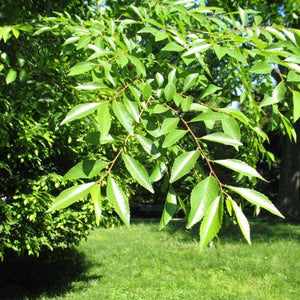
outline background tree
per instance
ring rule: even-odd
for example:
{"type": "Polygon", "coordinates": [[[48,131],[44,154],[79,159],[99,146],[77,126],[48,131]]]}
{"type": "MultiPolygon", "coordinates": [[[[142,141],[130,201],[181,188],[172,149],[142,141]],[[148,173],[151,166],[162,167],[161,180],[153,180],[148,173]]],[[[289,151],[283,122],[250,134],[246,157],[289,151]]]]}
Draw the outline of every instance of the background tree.
{"type": "MultiPolygon", "coordinates": [[[[73,88],[74,80],[66,75],[70,65],[60,55],[63,40],[61,36],[52,34],[34,35],[36,23],[40,21],[40,14],[53,16],[53,10],[65,10],[72,14],[77,14],[83,16],[88,12],[87,2],[75,1],[7,1],[1,2],[0,29],[0,74],[1,78],[0,85],[0,167],[2,176],[0,178],[0,257],[10,251],[21,253],[37,254],[45,248],[55,249],[70,246],[77,243],[88,234],[88,229],[93,228],[94,218],[92,210],[92,204],[77,205],[64,212],[51,214],[45,212],[55,196],[67,183],[62,182],[59,174],[63,174],[82,157],[88,158],[87,149],[84,143],[79,144],[72,138],[86,130],[86,125],[78,123],[70,129],[66,128],[58,131],[57,125],[61,116],[65,114],[68,108],[84,100],[73,88]]],[[[106,218],[104,213],[111,211],[110,206],[103,203],[103,211],[102,226],[116,223],[116,217],[106,218]]]]}

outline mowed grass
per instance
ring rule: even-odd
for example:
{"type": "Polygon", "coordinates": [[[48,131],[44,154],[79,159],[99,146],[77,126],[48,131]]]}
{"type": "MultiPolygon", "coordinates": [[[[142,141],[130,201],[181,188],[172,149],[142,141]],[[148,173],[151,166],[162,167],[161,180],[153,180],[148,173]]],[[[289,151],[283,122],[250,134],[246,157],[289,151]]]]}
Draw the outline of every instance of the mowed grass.
{"type": "Polygon", "coordinates": [[[81,243],[74,258],[82,262],[75,268],[71,268],[69,264],[77,264],[71,261],[63,262],[54,271],[53,276],[61,277],[63,283],[55,282],[53,288],[40,289],[36,295],[31,288],[28,298],[33,294],[35,299],[148,299],[273,299],[300,299],[300,226],[291,224],[257,221],[251,225],[253,246],[249,246],[243,239],[236,226],[230,227],[223,231],[214,246],[199,254],[198,239],[198,229],[186,230],[183,222],[172,222],[164,231],[158,232],[158,222],[133,222],[130,231],[123,227],[110,229],[98,229],[92,232],[86,241],[81,243]],[[62,277],[58,274],[65,268],[70,268],[62,277]],[[75,276],[71,272],[78,272],[78,267],[81,271],[75,276]]]}

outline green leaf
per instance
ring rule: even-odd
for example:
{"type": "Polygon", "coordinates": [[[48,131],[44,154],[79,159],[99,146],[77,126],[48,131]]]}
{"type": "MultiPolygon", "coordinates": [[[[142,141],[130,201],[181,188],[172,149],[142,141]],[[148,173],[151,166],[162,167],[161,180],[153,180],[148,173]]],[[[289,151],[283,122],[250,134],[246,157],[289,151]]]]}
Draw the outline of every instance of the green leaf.
{"type": "Polygon", "coordinates": [[[198,73],[192,73],[194,74],[189,74],[186,78],[184,82],[183,91],[184,92],[188,91],[191,87],[195,85],[196,82],[198,77],[198,73]]]}
{"type": "Polygon", "coordinates": [[[83,198],[89,193],[91,189],[95,184],[95,182],[91,182],[89,183],[81,184],[67,189],[60,193],[53,203],[47,211],[48,212],[49,212],[65,208],[77,201],[83,198]]]}
{"type": "Polygon", "coordinates": [[[193,103],[193,99],[194,100],[192,96],[190,96],[188,97],[182,98],[181,105],[181,109],[182,107],[183,112],[190,111],[193,103]]]}
{"type": "Polygon", "coordinates": [[[146,82],[143,88],[142,94],[143,98],[143,101],[147,101],[151,96],[152,94],[152,90],[151,85],[147,82],[146,82]]]}
{"type": "Polygon", "coordinates": [[[281,40],[286,40],[285,36],[279,31],[276,29],[272,27],[266,27],[265,29],[272,34],[277,38],[281,40]]]}
{"type": "Polygon", "coordinates": [[[76,49],[77,50],[84,48],[88,45],[91,40],[91,37],[89,36],[84,35],[86,36],[81,36],[79,40],[78,39],[78,43],[76,49]]]}
{"type": "Polygon", "coordinates": [[[201,139],[213,142],[222,143],[220,144],[235,146],[242,146],[243,144],[239,141],[231,137],[224,133],[219,132],[215,132],[217,133],[214,133],[201,137],[201,139]]]}
{"type": "Polygon", "coordinates": [[[166,98],[167,102],[168,101],[172,100],[176,92],[176,89],[175,85],[171,82],[170,82],[165,86],[164,90],[164,94],[166,98]]]}
{"type": "Polygon", "coordinates": [[[288,74],[287,79],[288,82],[300,82],[300,75],[292,71],[291,70],[288,74]]]}
{"type": "Polygon", "coordinates": [[[216,92],[217,91],[223,89],[215,85],[211,84],[209,84],[207,88],[201,93],[200,97],[201,99],[206,97],[216,92]]]}
{"type": "Polygon", "coordinates": [[[247,59],[246,58],[240,51],[240,50],[229,49],[228,47],[227,52],[227,54],[236,60],[246,65],[248,65],[247,59]]]}
{"type": "Polygon", "coordinates": [[[123,153],[122,154],[122,158],[124,162],[127,169],[133,178],[141,185],[145,188],[152,193],[154,193],[154,191],[148,174],[146,170],[143,165],[138,162],[138,161],[123,153]]]}
{"type": "Polygon", "coordinates": [[[157,162],[151,173],[150,178],[151,182],[156,182],[160,180],[163,176],[164,173],[167,168],[167,166],[162,162],[157,162]]]}
{"type": "Polygon", "coordinates": [[[131,101],[127,98],[125,94],[123,96],[123,101],[125,105],[127,110],[136,122],[138,123],[140,122],[140,118],[139,113],[140,115],[138,104],[136,102],[132,101],[131,101]]]}
{"type": "Polygon", "coordinates": [[[114,113],[117,118],[124,128],[132,135],[133,135],[133,124],[132,126],[133,120],[123,104],[115,100],[114,102],[113,100],[113,105],[112,105],[114,113]]]}
{"type": "Polygon", "coordinates": [[[206,112],[204,112],[192,119],[190,122],[207,121],[213,121],[224,120],[228,119],[228,116],[225,114],[216,112],[208,111],[206,112]]]}
{"type": "Polygon", "coordinates": [[[162,74],[158,72],[157,72],[155,76],[157,82],[159,87],[161,87],[164,81],[164,78],[162,74]]]}
{"type": "Polygon", "coordinates": [[[15,81],[17,77],[17,72],[13,69],[9,69],[8,73],[6,77],[6,83],[9,84],[15,81]]]}
{"type": "Polygon", "coordinates": [[[164,120],[161,126],[161,134],[163,135],[168,133],[176,128],[178,124],[180,119],[176,117],[172,118],[168,118],[164,119],[164,120]]]}
{"type": "Polygon", "coordinates": [[[183,57],[198,53],[203,52],[210,48],[212,45],[208,43],[204,42],[198,45],[196,45],[190,48],[187,52],[183,53],[183,57]]]}
{"type": "Polygon", "coordinates": [[[85,90],[93,90],[102,89],[106,89],[109,87],[104,84],[99,82],[86,82],[84,83],[83,83],[75,87],[76,89],[85,90]]]}
{"type": "Polygon", "coordinates": [[[227,119],[222,120],[222,128],[224,132],[224,133],[228,135],[236,140],[240,141],[241,139],[241,134],[239,125],[237,121],[232,117],[225,118],[227,119]]]}
{"type": "Polygon", "coordinates": [[[214,176],[209,176],[196,185],[193,189],[191,195],[190,204],[191,202],[191,208],[190,212],[188,216],[188,221],[186,227],[187,229],[193,226],[202,219],[211,203],[214,201],[219,194],[219,186],[214,176]]]}
{"type": "Polygon", "coordinates": [[[226,47],[222,47],[218,45],[214,45],[213,48],[219,60],[221,60],[227,53],[227,49],[226,47]]]}
{"type": "Polygon", "coordinates": [[[248,22],[248,16],[247,12],[240,7],[239,8],[239,13],[241,21],[243,26],[247,26],[248,22]]]}
{"type": "Polygon", "coordinates": [[[300,93],[296,91],[292,91],[293,93],[293,116],[294,124],[300,117],[300,93]]]}
{"type": "Polygon", "coordinates": [[[143,118],[141,121],[142,124],[148,133],[150,133],[153,137],[157,138],[157,137],[161,136],[161,134],[159,126],[155,123],[153,122],[149,119],[143,118]]]}
{"type": "Polygon", "coordinates": [[[231,200],[231,203],[234,211],[240,228],[243,235],[249,244],[251,245],[250,232],[250,227],[248,221],[240,207],[237,204],[234,200],[231,200]]]}
{"type": "Polygon", "coordinates": [[[63,44],[63,46],[73,43],[79,40],[79,37],[73,36],[75,37],[71,37],[66,40],[63,44]]]}
{"type": "Polygon", "coordinates": [[[91,178],[96,176],[99,175],[100,171],[108,165],[108,163],[101,160],[83,160],[70,169],[63,177],[63,180],[72,180],[84,178],[91,178]]]}
{"type": "Polygon", "coordinates": [[[261,101],[260,107],[262,107],[275,104],[281,102],[279,101],[283,100],[286,90],[284,81],[282,81],[275,87],[272,93],[272,96],[266,95],[262,102],[261,101]]]}
{"type": "Polygon", "coordinates": [[[101,139],[105,139],[108,136],[111,125],[111,116],[109,111],[109,107],[108,103],[102,103],[102,104],[98,106],[97,113],[97,119],[99,128],[101,135],[101,139]]]}
{"type": "Polygon", "coordinates": [[[255,177],[260,179],[266,181],[256,170],[244,162],[240,160],[234,159],[225,159],[223,160],[215,160],[214,162],[223,166],[227,168],[235,171],[241,174],[246,176],[255,177]]]}
{"type": "Polygon", "coordinates": [[[195,150],[197,151],[193,151],[185,152],[178,156],[175,160],[173,164],[171,172],[170,183],[172,183],[176,181],[188,173],[194,166],[200,154],[199,150],[195,150]]]}
{"type": "Polygon", "coordinates": [[[249,120],[240,110],[231,108],[223,108],[219,110],[221,111],[228,114],[232,116],[246,125],[249,125],[249,120]]]}
{"type": "Polygon", "coordinates": [[[130,228],[130,216],[129,205],[128,200],[125,194],[115,181],[111,176],[108,176],[107,183],[107,196],[109,201],[110,201],[118,215],[119,215],[121,219],[124,223],[126,227],[130,228]]]}
{"type": "Polygon", "coordinates": [[[88,103],[84,104],[81,104],[77,105],[71,110],[60,124],[61,125],[68,123],[74,120],[80,119],[94,112],[101,104],[102,103],[88,103]]]}
{"type": "Polygon", "coordinates": [[[155,157],[156,158],[160,156],[161,155],[158,149],[152,140],[141,135],[135,134],[137,135],[135,135],[137,139],[140,143],[144,150],[149,154],[155,157]]]}
{"type": "Polygon", "coordinates": [[[295,143],[297,140],[297,135],[295,130],[293,126],[289,120],[289,119],[285,117],[282,113],[280,113],[277,107],[277,111],[288,135],[290,140],[294,139],[295,143]]]}
{"type": "Polygon", "coordinates": [[[175,86],[176,82],[176,74],[177,70],[175,69],[173,69],[173,70],[169,72],[168,77],[168,83],[173,83],[175,86]]]}
{"type": "Polygon", "coordinates": [[[273,214],[278,216],[282,218],[284,218],[284,217],[273,204],[265,195],[261,193],[251,189],[245,188],[235,187],[231,186],[227,186],[229,189],[237,193],[248,201],[253,204],[261,207],[267,210],[273,214]]]}
{"type": "Polygon", "coordinates": [[[258,74],[269,74],[273,69],[269,64],[267,61],[257,61],[250,70],[250,72],[258,74]]]}
{"type": "Polygon", "coordinates": [[[165,106],[161,104],[156,104],[153,109],[152,112],[154,114],[162,114],[167,111],[170,111],[168,110],[170,109],[165,106]]]}
{"type": "Polygon", "coordinates": [[[181,46],[174,42],[170,42],[170,43],[165,46],[165,47],[161,49],[161,51],[174,52],[180,52],[184,50],[184,47],[181,46]]]}
{"type": "Polygon", "coordinates": [[[145,78],[146,76],[146,70],[144,65],[141,61],[141,60],[136,57],[132,56],[128,56],[128,57],[130,61],[136,68],[137,74],[138,76],[143,75],[145,78]]]}
{"type": "Polygon", "coordinates": [[[186,130],[185,130],[176,129],[171,132],[167,134],[162,145],[162,148],[167,148],[173,145],[179,141],[187,132],[186,130]]]}
{"type": "Polygon", "coordinates": [[[222,199],[219,195],[211,204],[207,210],[207,211],[201,224],[200,231],[200,251],[203,251],[212,239],[216,236],[220,229],[222,223],[223,211],[223,203],[222,199]]]}
{"type": "Polygon", "coordinates": [[[118,52],[117,62],[121,67],[122,68],[123,68],[128,64],[129,60],[125,54],[122,50],[118,49],[117,53],[118,52]]]}
{"type": "Polygon", "coordinates": [[[94,204],[95,215],[96,221],[96,225],[99,226],[100,224],[100,219],[102,214],[101,209],[101,200],[100,187],[97,185],[95,185],[91,187],[90,193],[92,200],[94,204]]]}
{"type": "Polygon", "coordinates": [[[88,72],[93,69],[96,65],[95,63],[90,63],[92,62],[83,61],[85,62],[80,62],[73,66],[70,70],[68,74],[68,76],[73,76],[81,74],[88,72]]]}
{"type": "Polygon", "coordinates": [[[172,218],[175,213],[176,213],[178,205],[177,204],[177,199],[175,191],[171,188],[168,192],[164,207],[164,208],[160,222],[159,226],[159,230],[162,230],[169,222],[172,218]]]}

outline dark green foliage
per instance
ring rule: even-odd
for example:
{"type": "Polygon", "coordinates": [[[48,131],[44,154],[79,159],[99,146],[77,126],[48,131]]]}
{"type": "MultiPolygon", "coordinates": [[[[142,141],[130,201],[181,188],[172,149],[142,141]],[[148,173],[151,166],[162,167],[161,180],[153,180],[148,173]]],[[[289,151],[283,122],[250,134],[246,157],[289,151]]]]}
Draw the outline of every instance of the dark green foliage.
{"type": "MultiPolygon", "coordinates": [[[[84,122],[79,123],[74,127],[70,128],[58,126],[59,121],[66,112],[68,106],[73,106],[79,101],[84,101],[85,97],[79,97],[73,87],[74,83],[71,77],[66,77],[69,66],[60,56],[62,40],[60,36],[46,34],[37,37],[33,35],[34,29],[33,25],[38,19],[37,13],[50,14],[51,10],[47,5],[52,1],[18,1],[21,6],[14,11],[12,6],[17,5],[9,1],[1,4],[0,25],[2,20],[6,26],[0,27],[0,142],[0,233],[0,254],[2,258],[7,250],[12,250],[18,253],[27,253],[37,255],[45,248],[51,249],[68,247],[79,242],[95,224],[94,213],[89,203],[76,205],[62,213],[46,213],[54,198],[67,183],[60,184],[61,178],[58,174],[63,175],[82,158],[89,158],[85,142],[78,143],[73,136],[84,135],[85,131],[84,122]],[[31,25],[9,25],[30,20],[31,25]]],[[[102,204],[103,215],[100,224],[104,226],[108,226],[118,223],[115,217],[107,217],[113,212],[105,200],[102,204]]],[[[65,4],[61,3],[60,9],[68,9],[70,2],[66,0],[65,4]]],[[[78,5],[80,1],[73,1],[71,6],[78,5]]],[[[58,2],[53,1],[54,8],[58,2]]],[[[73,13],[80,10],[73,9],[73,13]]]]}

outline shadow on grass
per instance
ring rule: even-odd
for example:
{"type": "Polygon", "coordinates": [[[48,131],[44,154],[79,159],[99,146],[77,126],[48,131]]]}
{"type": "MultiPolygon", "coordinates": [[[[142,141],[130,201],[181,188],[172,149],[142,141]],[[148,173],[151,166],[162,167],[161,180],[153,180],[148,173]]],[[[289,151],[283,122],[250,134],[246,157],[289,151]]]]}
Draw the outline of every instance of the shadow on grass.
{"type": "MultiPolygon", "coordinates": [[[[273,242],[285,240],[295,240],[300,242],[300,228],[299,224],[295,224],[287,222],[279,222],[272,219],[266,219],[264,218],[260,219],[256,218],[249,221],[250,225],[251,235],[251,240],[254,242],[273,242]]],[[[176,236],[177,239],[184,242],[199,241],[199,225],[196,225],[191,229],[186,230],[184,221],[179,221],[175,222],[170,222],[163,230],[171,235],[176,236]]],[[[232,242],[240,242],[243,238],[242,234],[238,225],[228,224],[230,225],[224,225],[218,235],[221,241],[232,242]]]]}
{"type": "Polygon", "coordinates": [[[91,265],[86,259],[85,255],[74,249],[69,249],[52,252],[42,253],[39,258],[28,256],[22,257],[18,257],[14,255],[8,257],[4,262],[0,263],[0,299],[34,299],[39,296],[58,296],[63,294],[70,290],[74,281],[87,281],[102,278],[99,276],[87,276],[86,274],[91,265]]]}

